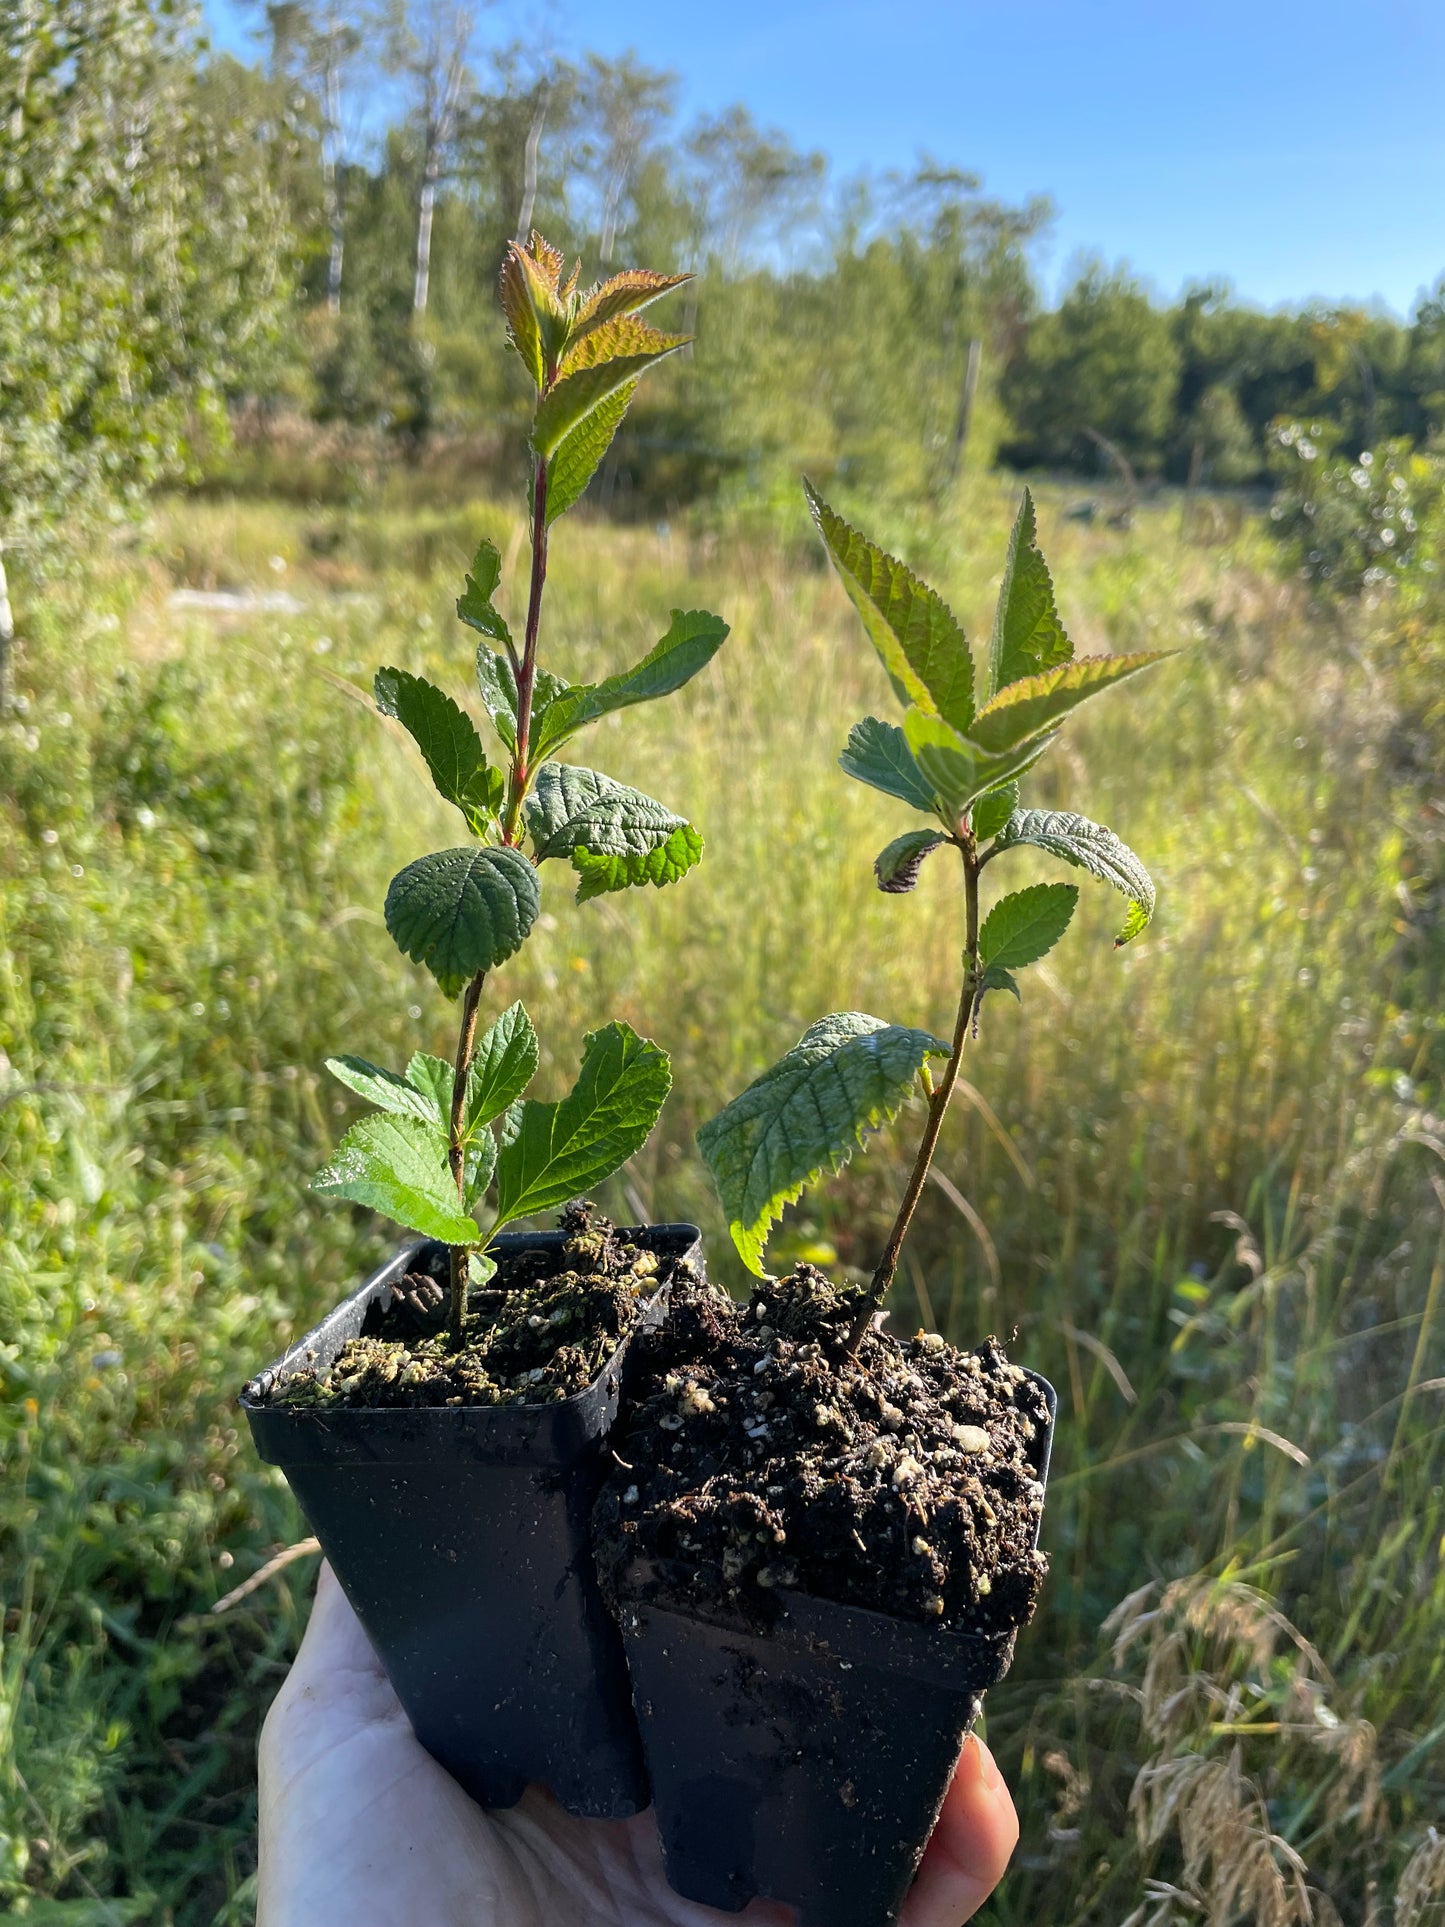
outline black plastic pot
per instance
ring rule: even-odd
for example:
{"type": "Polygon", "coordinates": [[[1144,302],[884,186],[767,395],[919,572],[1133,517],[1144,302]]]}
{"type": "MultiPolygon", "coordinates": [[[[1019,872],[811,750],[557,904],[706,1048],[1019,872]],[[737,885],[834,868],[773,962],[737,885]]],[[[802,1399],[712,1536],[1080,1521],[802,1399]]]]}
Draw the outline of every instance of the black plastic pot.
{"type": "MultiPolygon", "coordinates": [[[[1014,1633],[992,1638],[951,1634],[863,1609],[792,1593],[777,1594],[781,1617],[766,1633],[743,1629],[720,1610],[680,1599],[679,1575],[638,1561],[627,1576],[621,1621],[669,1883],[684,1898],[732,1912],[759,1896],[795,1906],[801,1927],[884,1927],[896,1919],[932,1829],[965,1736],[977,1718],[982,1694],[1005,1674],[1013,1657],[1014,1633]]],[[[1057,1398],[1042,1379],[1051,1422],[1038,1441],[1037,1477],[1046,1482],[1057,1398]]]]}
{"type": "MultiPolygon", "coordinates": [[[[409,1269],[425,1268],[434,1248],[413,1245],[399,1252],[240,1396],[261,1458],[282,1468],[369,1636],[421,1743],[479,1803],[493,1808],[514,1805],[530,1780],[544,1782],[569,1812],[590,1817],[626,1817],[647,1806],[647,1784],[618,1632],[598,1593],[589,1541],[589,1515],[606,1467],[606,1443],[618,1410],[626,1343],[587,1390],[563,1401],[533,1406],[321,1410],[272,1402],[277,1383],[301,1367],[325,1366],[360,1332],[370,1306],[387,1309],[393,1283],[409,1269]]],[[[700,1233],[692,1226],[666,1225],[619,1232],[659,1257],[702,1264],[700,1233]]],[[[491,1248],[500,1261],[526,1250],[561,1248],[563,1233],[502,1235],[491,1248]]]]}

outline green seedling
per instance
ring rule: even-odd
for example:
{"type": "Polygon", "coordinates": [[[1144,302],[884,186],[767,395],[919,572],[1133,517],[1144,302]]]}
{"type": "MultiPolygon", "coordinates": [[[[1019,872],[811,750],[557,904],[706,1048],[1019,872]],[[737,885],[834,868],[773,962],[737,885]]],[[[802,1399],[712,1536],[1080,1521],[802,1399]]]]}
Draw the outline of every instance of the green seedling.
{"type": "Polygon", "coordinates": [[[928,1100],[922,1141],[892,1229],[854,1320],[850,1344],[855,1348],[892,1283],[902,1246],[930,1168],[965,1049],[989,992],[1020,994],[1016,974],[1048,953],[1068,926],[1079,892],[1070,882],[1040,883],[1000,897],[981,919],[980,882],[986,868],[1015,849],[1034,846],[1117,887],[1130,905],[1116,945],[1135,939],[1152,917],[1156,891],[1143,865],[1113,832],[1072,812],[1021,808],[1019,781],[1057,739],[1067,716],[1085,700],[1164,659],[1169,651],[1077,659],[1058,615],[1050,573],[1036,544],[1034,503],[1026,491],[1013,531],[987,657],[982,704],[975,697],[975,661],[962,629],[942,599],[904,565],[851,527],[805,483],[812,518],[905,712],[902,727],[869,716],[853,727],[839,762],[845,773],[929,819],[893,838],[874,861],[879,888],[906,894],[932,851],[951,846],[961,860],[964,921],[961,992],[951,1041],[854,1011],[828,1015],[697,1134],[745,1264],[761,1276],[766,1237],[784,1208],[827,1171],[838,1172],[869,1131],[893,1119],[917,1083],[928,1100]]]}
{"type": "Polygon", "coordinates": [[[643,374],[687,342],[642,320],[638,311],[688,278],[633,269],[579,293],[576,268],[564,285],[562,255],[534,234],[526,247],[511,246],[500,283],[508,337],[535,387],[529,490],[531,565],[525,629],[519,644],[494,603],[502,568],[496,545],[482,541],[456,607],[460,620],[483,638],[476,650],[476,683],[502,755],[490,762],[474,720],[442,688],[397,667],[377,671],[376,706],[413,736],[439,793],[460,811],[473,842],[418,858],[393,878],[385,902],[385,924],[400,949],[462,1003],[454,1062],[418,1053],[400,1076],[351,1055],[327,1060],[333,1074],[377,1108],[349,1129],[313,1189],[369,1206],[451,1249],[449,1331],[456,1342],[464,1333],[467,1280],[483,1284],[496,1270],[485,1244],[504,1225],[563,1204],[611,1175],[646,1142],[671,1086],[667,1054],[617,1021],[585,1038],[580,1073],[571,1094],[554,1104],[524,1097],[540,1060],[536,1032],[521,1003],[513,1003],[478,1037],[479,1010],[487,977],[521,948],[539,918],[541,866],[551,858],[571,864],[578,902],[638,885],[667,885],[699,861],[703,841],[691,823],[643,793],[556,756],[588,725],[616,710],[668,695],[705,668],[729,632],[725,622],[705,611],[674,611],[668,632],[642,661],[595,684],[573,685],[541,666],[539,646],[551,524],[579,499],[611,443],[643,374]],[[492,1197],[485,1233],[474,1215],[492,1197]]]}

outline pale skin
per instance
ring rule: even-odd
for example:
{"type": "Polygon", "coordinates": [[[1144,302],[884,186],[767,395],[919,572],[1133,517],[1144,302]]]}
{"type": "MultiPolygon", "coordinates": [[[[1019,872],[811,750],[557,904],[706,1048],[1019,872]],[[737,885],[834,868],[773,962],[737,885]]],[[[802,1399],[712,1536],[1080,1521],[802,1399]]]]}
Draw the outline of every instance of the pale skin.
{"type": "MultiPolygon", "coordinates": [[[[295,1663],[268,1715],[261,1735],[258,1927],[737,1927],[791,1927],[792,1910],[756,1900],[741,1914],[726,1914],[677,1898],[666,1885],[655,1824],[650,1812],[625,1822],[574,1820],[535,1787],[510,1811],[488,1812],[477,1806],[419,1746],[363,1631],[328,1567],[322,1566],[313,1614],[295,1663]]],[[[1019,1834],[1014,1805],[986,1746],[968,1739],[898,1927],[963,1927],[1001,1879],[1019,1834]]]]}

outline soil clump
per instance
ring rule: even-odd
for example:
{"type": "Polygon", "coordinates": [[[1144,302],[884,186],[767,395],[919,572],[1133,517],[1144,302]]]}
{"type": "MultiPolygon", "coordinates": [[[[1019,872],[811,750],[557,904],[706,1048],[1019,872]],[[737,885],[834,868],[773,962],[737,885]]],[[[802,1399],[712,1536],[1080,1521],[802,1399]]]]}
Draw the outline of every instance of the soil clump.
{"type": "Polygon", "coordinates": [[[702,1280],[674,1284],[665,1320],[638,1336],[629,1358],[635,1393],[613,1446],[617,1462],[594,1511],[594,1541],[604,1590],[619,1607],[635,1562],[645,1562],[634,1579],[683,1603],[723,1605],[755,1625],[771,1621],[789,1589],[962,1633],[1004,1635],[1030,1619],[1047,1565],[1035,1547],[1050,1417],[1044,1393],[990,1338],[972,1352],[957,1351],[933,1333],[902,1340],[874,1325],[852,1358],[846,1348],[858,1297],[804,1263],[789,1278],[761,1283],[745,1307],[702,1280]]]}

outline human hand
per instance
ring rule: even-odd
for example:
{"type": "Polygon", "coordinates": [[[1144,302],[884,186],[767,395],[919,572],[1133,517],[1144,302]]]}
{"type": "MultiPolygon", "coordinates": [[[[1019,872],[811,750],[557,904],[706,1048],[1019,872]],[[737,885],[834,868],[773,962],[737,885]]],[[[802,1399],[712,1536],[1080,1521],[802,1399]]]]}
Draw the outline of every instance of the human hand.
{"type": "MultiPolygon", "coordinates": [[[[260,1744],[258,1927],[731,1927],[788,1927],[791,1908],[756,1900],[740,1915],[722,1913],[675,1896],[666,1884],[656,1824],[650,1811],[625,1822],[571,1818],[543,1789],[532,1787],[512,1810],[483,1811],[421,1747],[339,1583],[323,1564],[312,1616],[295,1663],[266,1718],[260,1744]]],[[[960,1927],[984,1902],[1001,1877],[1019,1834],[1013,1803],[986,1747],[968,1739],[898,1927],[960,1927]]]]}

